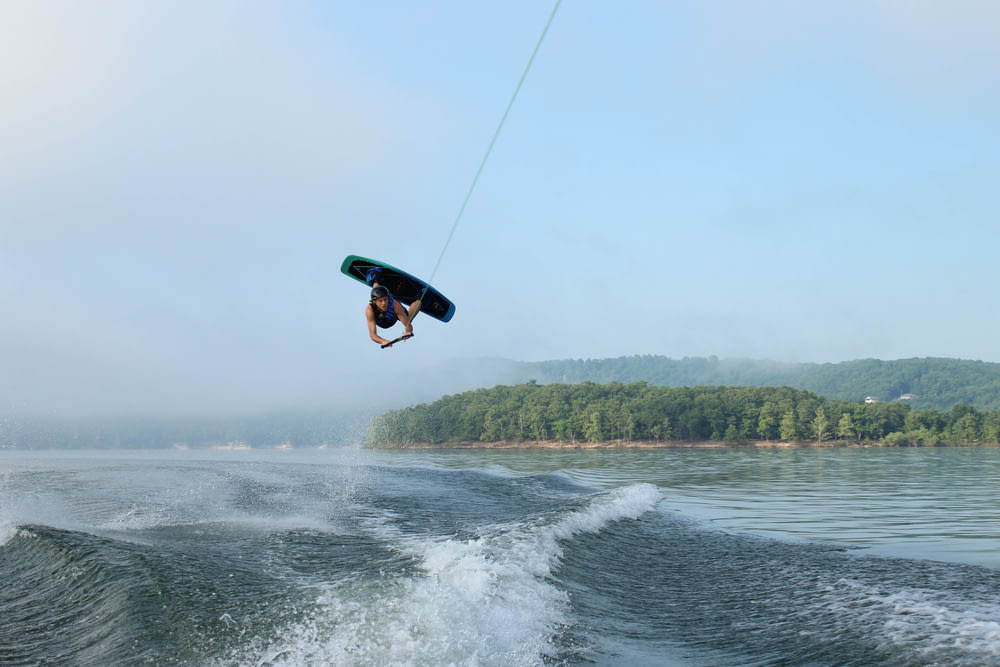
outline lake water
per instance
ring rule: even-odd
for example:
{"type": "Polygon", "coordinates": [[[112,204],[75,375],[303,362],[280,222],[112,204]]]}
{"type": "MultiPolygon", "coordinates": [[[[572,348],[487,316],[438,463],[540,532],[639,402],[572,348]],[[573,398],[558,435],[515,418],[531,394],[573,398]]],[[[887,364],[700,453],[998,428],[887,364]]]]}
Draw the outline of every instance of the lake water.
{"type": "Polygon", "coordinates": [[[0,452],[0,664],[361,665],[1000,665],[1000,453],[996,448],[827,449],[298,451],[0,452]]]}
{"type": "Polygon", "coordinates": [[[405,451],[385,454],[389,459],[404,464],[427,460],[444,467],[493,469],[505,474],[533,474],[559,472],[589,487],[609,488],[637,482],[653,483],[664,491],[666,506],[722,528],[764,534],[778,538],[826,541],[867,548],[872,553],[960,562],[1000,568],[1000,483],[1000,448],[736,448],[728,449],[596,450],[438,450],[432,453],[405,451]]]}

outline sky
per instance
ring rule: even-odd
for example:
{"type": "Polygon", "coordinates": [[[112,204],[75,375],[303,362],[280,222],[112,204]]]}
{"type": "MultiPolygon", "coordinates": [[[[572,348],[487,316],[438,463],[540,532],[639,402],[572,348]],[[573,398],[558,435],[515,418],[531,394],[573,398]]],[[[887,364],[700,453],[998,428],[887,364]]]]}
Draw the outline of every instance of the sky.
{"type": "Polygon", "coordinates": [[[548,2],[249,0],[123,2],[119,0],[6,0],[0,4],[0,400],[0,412],[190,411],[387,400],[398,388],[426,384],[461,360],[495,357],[524,361],[650,355],[834,362],[865,358],[946,357],[1000,362],[996,251],[1000,214],[1000,4],[989,0],[772,0],[562,1],[461,215],[461,206],[554,6],[548,2]],[[457,305],[450,324],[418,316],[413,340],[384,351],[368,339],[363,314],[369,289],[338,272],[347,254],[377,258],[429,280],[457,305]]]}

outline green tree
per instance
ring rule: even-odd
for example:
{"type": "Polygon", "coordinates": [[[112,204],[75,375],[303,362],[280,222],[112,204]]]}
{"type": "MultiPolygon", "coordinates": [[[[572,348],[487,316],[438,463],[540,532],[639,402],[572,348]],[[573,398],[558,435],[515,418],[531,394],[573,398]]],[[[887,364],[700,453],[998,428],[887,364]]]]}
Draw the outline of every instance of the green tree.
{"type": "Polygon", "coordinates": [[[981,426],[983,442],[991,444],[1000,444],[1000,411],[994,411],[984,415],[981,426]]]}
{"type": "Polygon", "coordinates": [[[758,412],[757,433],[763,439],[769,441],[778,437],[779,433],[778,429],[779,423],[776,404],[771,401],[765,401],[758,412]]]}
{"type": "Polygon", "coordinates": [[[799,439],[799,434],[798,425],[795,412],[789,409],[783,416],[781,420],[779,432],[781,440],[787,442],[794,441],[799,439]]]}
{"type": "Polygon", "coordinates": [[[946,437],[949,442],[960,445],[977,444],[981,441],[981,429],[982,415],[969,405],[957,405],[952,410],[948,419],[949,423],[946,429],[946,437]]]}
{"type": "Polygon", "coordinates": [[[731,444],[741,444],[746,442],[746,437],[734,422],[727,427],[723,437],[724,442],[731,444]]]}
{"type": "Polygon", "coordinates": [[[672,437],[671,420],[669,416],[664,416],[660,421],[652,426],[650,430],[653,439],[663,441],[669,441],[672,437]]]}
{"type": "Polygon", "coordinates": [[[583,433],[584,437],[587,441],[595,443],[606,440],[601,417],[601,413],[595,409],[590,412],[585,418],[583,433]]]}
{"type": "Polygon", "coordinates": [[[837,435],[846,440],[854,440],[857,436],[857,430],[852,415],[848,412],[844,412],[839,420],[837,430],[837,435]]]}
{"type": "Polygon", "coordinates": [[[829,420],[827,419],[823,406],[816,407],[815,417],[812,422],[813,433],[817,441],[822,442],[826,439],[829,425],[829,420]]]}

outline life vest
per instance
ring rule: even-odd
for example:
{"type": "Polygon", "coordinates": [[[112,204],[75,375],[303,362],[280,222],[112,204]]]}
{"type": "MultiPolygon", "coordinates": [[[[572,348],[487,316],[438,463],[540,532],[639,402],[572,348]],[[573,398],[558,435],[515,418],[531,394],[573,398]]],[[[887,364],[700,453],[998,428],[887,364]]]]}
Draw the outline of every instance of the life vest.
{"type": "Polygon", "coordinates": [[[384,313],[379,310],[372,301],[370,305],[375,315],[375,320],[377,325],[382,328],[391,328],[398,320],[394,305],[394,298],[390,293],[388,296],[388,310],[384,313]]]}

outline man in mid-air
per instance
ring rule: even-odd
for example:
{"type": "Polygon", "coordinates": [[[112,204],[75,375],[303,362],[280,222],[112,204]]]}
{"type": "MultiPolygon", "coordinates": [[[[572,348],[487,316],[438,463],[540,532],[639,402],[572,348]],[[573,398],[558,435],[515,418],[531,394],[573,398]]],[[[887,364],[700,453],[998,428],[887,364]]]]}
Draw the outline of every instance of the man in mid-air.
{"type": "Polygon", "coordinates": [[[370,339],[384,347],[391,346],[393,342],[378,335],[377,327],[384,328],[390,328],[398,321],[402,322],[404,326],[403,338],[407,338],[413,335],[412,320],[420,309],[424,292],[411,304],[408,310],[404,308],[402,303],[395,299],[387,288],[378,283],[382,272],[381,267],[376,267],[369,270],[366,275],[366,283],[372,286],[369,304],[365,307],[365,313],[370,339]]]}

